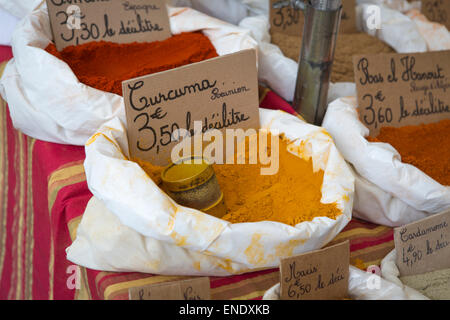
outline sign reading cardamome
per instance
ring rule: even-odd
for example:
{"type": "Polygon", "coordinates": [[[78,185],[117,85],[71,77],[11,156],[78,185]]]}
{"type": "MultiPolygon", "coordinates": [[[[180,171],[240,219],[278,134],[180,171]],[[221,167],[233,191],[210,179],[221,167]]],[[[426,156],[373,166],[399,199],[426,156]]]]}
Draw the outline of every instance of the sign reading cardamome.
{"type": "Polygon", "coordinates": [[[394,229],[394,239],[397,258],[397,265],[402,276],[421,274],[443,269],[450,268],[450,210],[444,213],[431,216],[431,217],[394,229]]]}

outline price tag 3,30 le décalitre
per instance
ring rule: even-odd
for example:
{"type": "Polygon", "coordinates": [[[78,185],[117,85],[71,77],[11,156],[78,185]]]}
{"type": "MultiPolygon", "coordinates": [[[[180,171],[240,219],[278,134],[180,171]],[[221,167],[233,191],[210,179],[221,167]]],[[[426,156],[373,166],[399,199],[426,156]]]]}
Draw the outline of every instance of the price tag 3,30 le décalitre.
{"type": "Polygon", "coordinates": [[[81,44],[94,41],[107,41],[117,43],[148,42],[167,39],[171,36],[170,23],[165,0],[126,0],[122,1],[108,0],[89,1],[85,0],[74,1],[54,0],[46,0],[56,49],[61,50],[68,46],[81,44]]]}

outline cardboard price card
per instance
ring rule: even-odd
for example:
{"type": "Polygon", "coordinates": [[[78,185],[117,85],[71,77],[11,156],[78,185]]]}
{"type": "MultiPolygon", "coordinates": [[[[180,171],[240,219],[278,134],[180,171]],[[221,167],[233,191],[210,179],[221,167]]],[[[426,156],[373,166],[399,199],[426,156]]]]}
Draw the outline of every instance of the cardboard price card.
{"type": "Polygon", "coordinates": [[[298,36],[302,35],[303,31],[304,23],[304,12],[289,5],[284,7],[278,8],[274,8],[274,5],[282,4],[283,0],[270,0],[270,10],[269,14],[270,16],[271,32],[278,32],[294,36],[298,36]]]}
{"type": "Polygon", "coordinates": [[[434,123],[450,117],[450,51],[404,54],[359,55],[353,58],[360,119],[370,130],[370,136],[376,136],[379,132],[380,128],[385,126],[398,127],[422,124],[434,123]]]}
{"type": "Polygon", "coordinates": [[[123,82],[123,94],[127,118],[129,149],[132,157],[147,160],[156,165],[164,166],[170,163],[172,148],[179,142],[175,134],[183,129],[192,137],[206,132],[212,129],[217,129],[223,133],[228,129],[259,129],[259,109],[258,86],[255,50],[245,50],[240,52],[208,60],[163,72],[133,79],[123,82]],[[195,122],[200,123],[200,128],[195,128],[195,122]]]}
{"type": "Polygon", "coordinates": [[[340,32],[345,33],[354,33],[358,32],[358,31],[356,27],[356,0],[342,0],[342,4],[343,6],[342,10],[341,19],[340,32]]]}
{"type": "Polygon", "coordinates": [[[439,23],[444,25],[450,30],[450,0],[422,0],[422,11],[425,16],[431,21],[439,23]]]}
{"type": "Polygon", "coordinates": [[[129,296],[130,300],[211,300],[210,287],[210,281],[208,277],[201,277],[203,278],[198,278],[173,282],[162,283],[138,287],[129,288],[129,296]]]}
{"type": "MultiPolygon", "coordinates": [[[[284,0],[270,0],[270,16],[271,32],[275,32],[282,33],[293,36],[301,36],[303,32],[305,18],[302,10],[294,8],[290,5],[279,8],[274,8],[274,5],[281,4],[284,0]]],[[[342,0],[342,8],[340,32],[347,33],[353,33],[357,32],[356,23],[356,0],[342,0]]]]}
{"type": "Polygon", "coordinates": [[[340,244],[320,250],[314,251],[290,258],[283,259],[280,266],[281,288],[281,300],[315,300],[338,299],[347,298],[348,294],[350,249],[348,240],[340,244]]]}
{"type": "Polygon", "coordinates": [[[421,274],[438,270],[450,268],[450,210],[444,213],[435,215],[430,217],[408,225],[394,229],[394,236],[395,248],[397,256],[397,265],[400,271],[401,276],[421,274]]]}
{"type": "Polygon", "coordinates": [[[56,49],[61,50],[68,46],[81,44],[94,41],[106,41],[118,43],[149,42],[168,39],[171,35],[169,18],[165,0],[80,0],[76,1],[56,0],[46,0],[56,49]]]}

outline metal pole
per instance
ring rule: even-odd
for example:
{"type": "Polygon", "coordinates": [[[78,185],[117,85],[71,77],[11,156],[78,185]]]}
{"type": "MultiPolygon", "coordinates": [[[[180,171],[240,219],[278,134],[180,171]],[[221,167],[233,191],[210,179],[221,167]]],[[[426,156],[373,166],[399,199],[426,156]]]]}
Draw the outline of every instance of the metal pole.
{"type": "Polygon", "coordinates": [[[308,0],[305,4],[305,21],[302,44],[296,87],[293,104],[296,111],[308,122],[317,125],[321,126],[327,107],[327,99],[335,48],[340,22],[342,6],[341,0],[308,0]]]}

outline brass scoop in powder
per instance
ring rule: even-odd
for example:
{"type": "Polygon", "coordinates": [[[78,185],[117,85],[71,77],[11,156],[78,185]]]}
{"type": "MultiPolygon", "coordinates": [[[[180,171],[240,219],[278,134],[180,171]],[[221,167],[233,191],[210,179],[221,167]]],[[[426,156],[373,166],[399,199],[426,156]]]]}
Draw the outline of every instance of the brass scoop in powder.
{"type": "Polygon", "coordinates": [[[162,174],[163,188],[166,193],[180,205],[196,209],[216,217],[220,218],[226,214],[227,209],[225,204],[223,195],[216,177],[213,167],[203,158],[195,156],[187,159],[183,159],[176,163],[172,163],[163,170],[162,174]],[[197,159],[196,163],[193,161],[197,159]]]}

